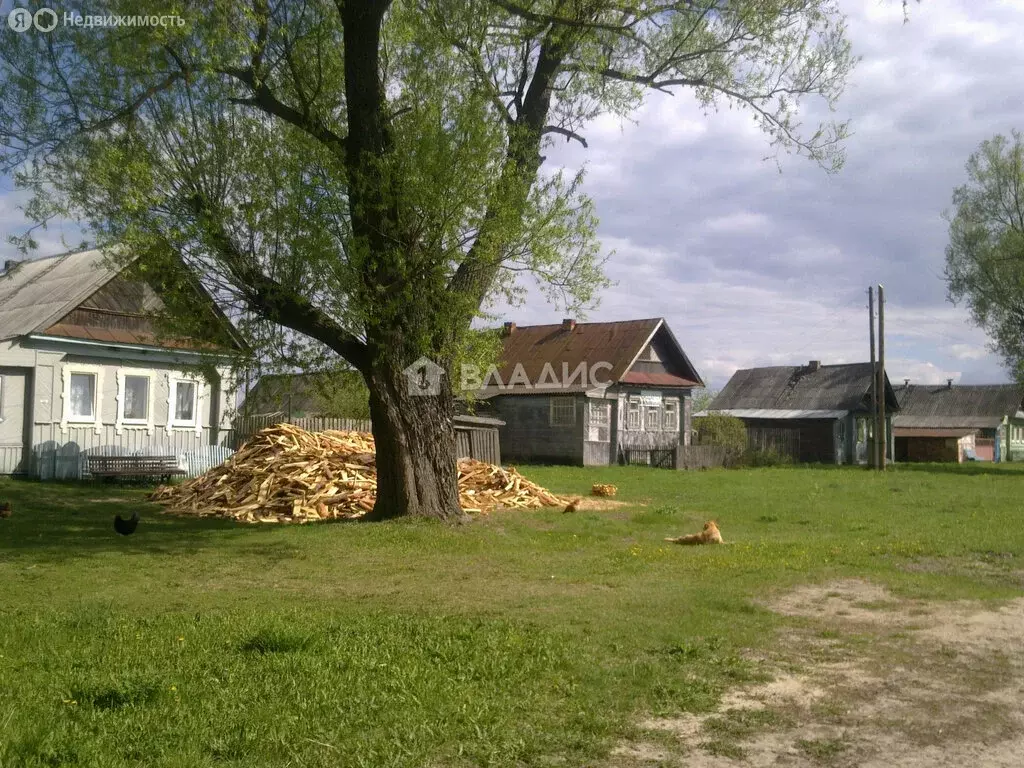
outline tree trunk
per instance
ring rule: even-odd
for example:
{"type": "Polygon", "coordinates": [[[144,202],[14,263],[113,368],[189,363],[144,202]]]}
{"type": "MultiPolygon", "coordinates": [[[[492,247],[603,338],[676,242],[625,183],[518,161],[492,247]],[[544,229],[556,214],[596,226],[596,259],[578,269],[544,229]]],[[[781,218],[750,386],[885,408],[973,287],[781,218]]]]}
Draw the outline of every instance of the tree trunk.
{"type": "Polygon", "coordinates": [[[457,480],[456,446],[453,426],[454,402],[447,376],[440,376],[437,394],[421,394],[410,387],[403,370],[392,360],[381,360],[374,364],[366,376],[370,392],[370,407],[373,433],[376,445],[377,501],[369,519],[378,520],[408,515],[419,515],[448,520],[460,519],[463,513],[459,504],[457,480]]]}

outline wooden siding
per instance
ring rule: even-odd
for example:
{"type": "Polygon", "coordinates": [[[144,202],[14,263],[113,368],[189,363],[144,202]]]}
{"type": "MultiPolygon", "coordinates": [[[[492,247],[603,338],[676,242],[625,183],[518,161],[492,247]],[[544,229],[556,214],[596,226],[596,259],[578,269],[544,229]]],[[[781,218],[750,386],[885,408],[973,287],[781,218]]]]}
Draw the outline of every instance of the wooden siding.
{"type": "Polygon", "coordinates": [[[584,463],[584,439],[586,399],[583,395],[558,395],[558,397],[572,397],[575,405],[575,423],[571,426],[550,426],[551,397],[547,395],[501,395],[491,400],[499,417],[507,423],[498,429],[504,461],[529,461],[541,463],[565,463],[579,465],[584,463]]]}
{"type": "Polygon", "coordinates": [[[27,474],[27,441],[30,427],[31,409],[31,386],[32,372],[31,368],[11,367],[0,367],[0,475],[27,474]]]}
{"type": "Polygon", "coordinates": [[[471,458],[497,465],[501,465],[500,439],[497,428],[464,428],[456,426],[457,458],[471,458]]]}
{"type": "Polygon", "coordinates": [[[796,461],[811,463],[836,463],[836,420],[793,419],[744,419],[748,433],[748,443],[755,445],[763,444],[769,447],[772,442],[781,447],[785,445],[797,445],[796,450],[790,453],[796,461]],[[784,433],[790,433],[790,437],[780,437],[784,433]]]}
{"type": "Polygon", "coordinates": [[[127,280],[121,277],[115,277],[95,292],[77,307],[56,322],[58,323],[153,333],[155,329],[151,320],[146,314],[162,309],[164,305],[151,287],[141,282],[127,280]]]}
{"type": "Polygon", "coordinates": [[[230,447],[231,430],[212,430],[205,427],[198,436],[193,429],[175,431],[169,435],[163,429],[156,429],[151,436],[144,430],[126,430],[118,435],[113,425],[104,425],[98,435],[92,427],[70,427],[63,432],[57,424],[35,424],[32,429],[32,448],[28,473],[40,479],[81,479],[85,474],[86,456],[90,454],[105,455],[178,455],[180,464],[190,467],[193,474],[198,474],[223,460],[220,453],[210,451],[210,446],[230,447]]]}

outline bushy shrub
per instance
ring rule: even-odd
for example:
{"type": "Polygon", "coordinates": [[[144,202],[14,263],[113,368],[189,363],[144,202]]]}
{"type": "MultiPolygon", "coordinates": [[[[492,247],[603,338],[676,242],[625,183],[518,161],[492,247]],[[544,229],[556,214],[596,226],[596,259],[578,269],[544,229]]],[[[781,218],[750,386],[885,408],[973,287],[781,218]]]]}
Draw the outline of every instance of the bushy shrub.
{"type": "Polygon", "coordinates": [[[721,414],[712,414],[703,416],[694,419],[694,428],[697,433],[697,444],[720,446],[727,449],[725,466],[733,466],[739,463],[747,447],[747,434],[745,424],[737,417],[721,414]]]}
{"type": "Polygon", "coordinates": [[[791,456],[774,449],[753,449],[744,451],[741,464],[744,466],[751,467],[772,467],[789,465],[794,462],[791,456]]]}

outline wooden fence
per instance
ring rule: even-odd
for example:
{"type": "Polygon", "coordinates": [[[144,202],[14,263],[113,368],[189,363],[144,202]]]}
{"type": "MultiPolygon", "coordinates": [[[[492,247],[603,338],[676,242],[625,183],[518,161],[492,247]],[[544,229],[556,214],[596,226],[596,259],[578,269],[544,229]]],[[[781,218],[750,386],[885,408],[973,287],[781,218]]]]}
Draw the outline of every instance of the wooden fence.
{"type": "Polygon", "coordinates": [[[329,417],[314,417],[288,418],[284,413],[264,415],[240,417],[236,419],[234,427],[234,447],[236,448],[257,432],[267,427],[281,423],[289,423],[308,431],[315,432],[330,430],[353,431],[367,432],[371,431],[371,420],[329,417]]]}
{"type": "Polygon", "coordinates": [[[725,467],[728,449],[724,446],[708,445],[688,445],[678,447],[678,451],[676,467],[680,469],[703,469],[725,467]]]}
{"type": "MultiPolygon", "coordinates": [[[[371,420],[329,417],[305,417],[288,419],[283,413],[257,416],[241,417],[236,420],[233,438],[233,444],[235,449],[260,430],[278,423],[289,423],[311,432],[332,430],[371,432],[371,420]]],[[[501,464],[498,432],[497,428],[459,424],[457,416],[455,427],[457,458],[465,458],[469,457],[494,464],[501,464]]]]}
{"type": "Polygon", "coordinates": [[[677,446],[670,448],[652,448],[620,447],[618,463],[622,465],[645,465],[660,468],[674,469],[676,465],[677,446]]]}
{"type": "Polygon", "coordinates": [[[752,451],[768,451],[789,457],[795,462],[800,460],[800,434],[799,429],[763,427],[748,427],[747,432],[748,449],[752,451]]]}

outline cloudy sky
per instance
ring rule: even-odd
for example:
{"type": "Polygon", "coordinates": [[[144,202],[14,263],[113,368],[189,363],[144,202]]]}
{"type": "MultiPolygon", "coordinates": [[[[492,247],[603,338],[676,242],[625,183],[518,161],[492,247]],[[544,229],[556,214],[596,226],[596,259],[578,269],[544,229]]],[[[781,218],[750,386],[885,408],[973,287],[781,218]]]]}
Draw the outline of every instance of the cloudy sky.
{"type": "MultiPolygon", "coordinates": [[[[869,359],[866,286],[882,282],[886,288],[887,368],[892,381],[941,382],[983,383],[1007,380],[998,357],[987,351],[985,335],[970,324],[966,311],[948,304],[942,276],[947,229],[941,215],[964,176],[964,161],[983,139],[1024,126],[1024,3],[1020,0],[928,0],[912,7],[911,21],[905,25],[899,0],[842,0],[854,49],[862,58],[839,105],[837,118],[853,120],[845,168],[833,177],[803,158],[764,161],[769,145],[748,114],[732,110],[706,116],[687,94],[652,97],[631,123],[603,119],[586,131],[589,149],[567,144],[548,154],[549,162],[571,168],[587,165],[586,189],[596,202],[602,242],[613,254],[607,269],[615,284],[587,319],[608,320],[664,316],[711,387],[720,388],[737,368],[821,360],[826,364],[869,359]]],[[[537,296],[508,317],[520,323],[557,322],[562,314],[537,296]]],[[[23,227],[9,180],[0,180],[0,230],[23,227]]],[[[59,225],[43,235],[43,255],[62,251],[59,225]]],[[[16,254],[4,243],[0,258],[16,254]]],[[[74,241],[78,233],[69,227],[63,232],[74,241]]]]}
{"type": "MultiPolygon", "coordinates": [[[[570,145],[548,154],[549,160],[573,169],[587,163],[586,189],[596,202],[603,244],[615,253],[607,267],[616,283],[588,319],[605,320],[663,315],[712,388],[720,388],[738,367],[797,364],[818,358],[826,364],[869,360],[867,285],[883,283],[886,294],[886,367],[892,381],[992,383],[1008,380],[998,357],[988,352],[985,334],[970,324],[966,311],[947,302],[943,271],[947,230],[941,213],[950,205],[953,188],[964,182],[964,163],[982,140],[1024,125],[1024,3],[1020,0],[927,0],[911,7],[911,21],[905,25],[899,0],[843,0],[854,51],[862,58],[838,107],[837,118],[853,120],[846,166],[832,177],[811,162],[795,156],[764,162],[769,145],[748,114],[726,110],[707,117],[687,94],[652,97],[632,124],[608,119],[586,132],[589,150],[570,145]]],[[[538,298],[515,313],[518,322],[557,322],[561,315],[538,298]]]]}

